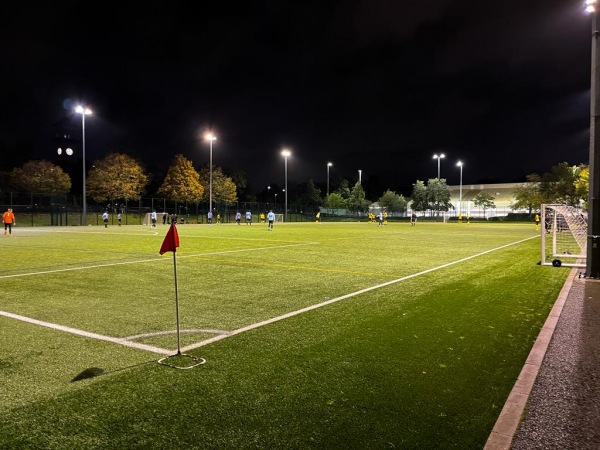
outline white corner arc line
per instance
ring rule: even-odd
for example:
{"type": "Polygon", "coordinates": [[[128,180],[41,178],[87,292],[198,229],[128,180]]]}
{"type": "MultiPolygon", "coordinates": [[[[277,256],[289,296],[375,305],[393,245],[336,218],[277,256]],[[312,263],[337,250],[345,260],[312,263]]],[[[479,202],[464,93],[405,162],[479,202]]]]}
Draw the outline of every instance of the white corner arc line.
{"type": "Polygon", "coordinates": [[[183,347],[181,351],[189,351],[242,333],[310,311],[371,291],[404,281],[432,272],[491,253],[538,237],[540,236],[534,236],[488,250],[451,262],[413,274],[365,288],[351,293],[294,311],[253,324],[234,330],[225,335],[219,335],[200,342],[183,347]]]}

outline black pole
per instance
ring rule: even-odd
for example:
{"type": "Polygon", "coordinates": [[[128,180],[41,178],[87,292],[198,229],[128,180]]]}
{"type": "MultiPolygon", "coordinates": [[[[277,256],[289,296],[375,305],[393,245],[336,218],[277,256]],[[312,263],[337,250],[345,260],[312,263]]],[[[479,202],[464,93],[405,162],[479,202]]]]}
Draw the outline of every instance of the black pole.
{"type": "Polygon", "coordinates": [[[600,80],[599,76],[600,62],[600,56],[598,49],[599,32],[598,27],[598,12],[592,12],[592,44],[591,67],[590,120],[589,174],[588,230],[588,234],[586,266],[586,278],[600,278],[600,163],[600,140],[596,139],[596,129],[599,124],[600,100],[600,80]]]}

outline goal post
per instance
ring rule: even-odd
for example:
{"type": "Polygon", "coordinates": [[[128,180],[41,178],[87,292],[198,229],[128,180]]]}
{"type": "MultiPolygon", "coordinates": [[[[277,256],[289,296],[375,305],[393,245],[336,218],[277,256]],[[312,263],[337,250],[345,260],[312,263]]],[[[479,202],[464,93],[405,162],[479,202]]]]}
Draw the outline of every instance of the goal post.
{"type": "Polygon", "coordinates": [[[541,211],[541,265],[576,267],[586,267],[585,263],[587,247],[588,218],[586,213],[575,207],[559,204],[542,204],[541,211]]]}
{"type": "Polygon", "coordinates": [[[275,222],[284,222],[284,215],[282,214],[277,214],[276,212],[275,217],[275,222]]]}
{"type": "MultiPolygon", "coordinates": [[[[142,225],[152,225],[151,217],[152,213],[146,213],[142,221],[142,225]]],[[[156,213],[157,217],[157,224],[160,223],[162,223],[164,213],[157,213],[159,212],[156,213]]]]}

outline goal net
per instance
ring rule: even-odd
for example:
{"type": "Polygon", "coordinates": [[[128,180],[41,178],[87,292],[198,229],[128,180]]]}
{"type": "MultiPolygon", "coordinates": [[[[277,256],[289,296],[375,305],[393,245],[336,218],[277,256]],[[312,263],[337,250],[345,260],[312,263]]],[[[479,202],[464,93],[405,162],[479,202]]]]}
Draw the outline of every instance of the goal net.
{"type": "Polygon", "coordinates": [[[542,204],[541,217],[542,230],[541,235],[542,255],[542,265],[577,267],[586,267],[585,261],[587,248],[588,219],[586,213],[577,208],[571,206],[555,204],[542,204]]]}
{"type": "Polygon", "coordinates": [[[275,222],[284,222],[284,215],[282,214],[275,214],[275,222]]]}

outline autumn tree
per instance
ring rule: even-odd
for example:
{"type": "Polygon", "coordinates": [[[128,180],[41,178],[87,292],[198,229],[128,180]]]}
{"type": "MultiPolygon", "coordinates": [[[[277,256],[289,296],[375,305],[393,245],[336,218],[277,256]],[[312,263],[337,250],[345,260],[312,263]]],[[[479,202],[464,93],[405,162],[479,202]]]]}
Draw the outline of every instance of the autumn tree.
{"type": "Polygon", "coordinates": [[[104,158],[94,162],[93,167],[87,176],[86,187],[88,195],[98,202],[120,200],[132,200],[139,199],[148,183],[149,179],[143,168],[135,159],[128,155],[120,153],[110,153],[104,158]]]}
{"type": "MultiPolygon", "coordinates": [[[[231,178],[225,175],[221,167],[214,167],[212,173],[212,192],[213,202],[236,202],[238,198],[237,193],[237,187],[231,178]]],[[[203,200],[208,201],[210,193],[210,172],[208,167],[202,167],[199,174],[200,178],[200,182],[204,191],[203,200]]]]}
{"type": "Polygon", "coordinates": [[[15,188],[24,192],[51,195],[63,195],[68,193],[71,188],[71,181],[70,176],[63,171],[60,167],[44,160],[33,160],[25,163],[21,168],[15,168],[11,171],[10,178],[10,182],[15,188]]]}
{"type": "Polygon", "coordinates": [[[162,184],[157,193],[175,201],[180,202],[187,201],[193,203],[197,203],[201,201],[205,190],[200,182],[200,174],[195,170],[191,161],[187,159],[181,154],[177,154],[167,172],[162,184]]]}

